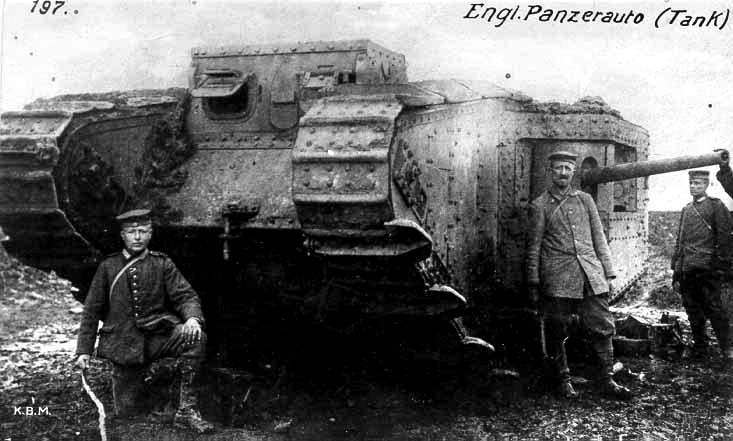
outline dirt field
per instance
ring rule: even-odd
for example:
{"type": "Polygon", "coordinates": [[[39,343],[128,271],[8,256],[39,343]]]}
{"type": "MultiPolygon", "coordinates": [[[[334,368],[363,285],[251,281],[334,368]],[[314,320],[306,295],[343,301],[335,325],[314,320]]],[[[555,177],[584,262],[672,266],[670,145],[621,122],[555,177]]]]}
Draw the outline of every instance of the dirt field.
{"type": "MultiPolygon", "coordinates": [[[[216,434],[198,437],[149,420],[107,424],[109,439],[150,440],[204,439],[219,440],[553,440],[726,440],[733,439],[733,371],[712,364],[683,362],[676,351],[661,357],[619,357],[622,364],[615,378],[630,387],[638,396],[628,404],[605,400],[594,389],[592,383],[578,379],[580,399],[570,403],[555,396],[543,377],[528,367],[512,366],[522,374],[517,380],[509,377],[478,383],[454,376],[428,377],[350,367],[331,366],[315,377],[303,371],[272,373],[278,381],[253,386],[245,401],[237,403],[232,427],[218,424],[216,434]]],[[[81,387],[79,373],[71,369],[80,305],[71,299],[70,283],[48,274],[5,260],[0,267],[0,373],[0,440],[99,440],[96,409],[81,387]]],[[[681,317],[685,331],[685,316],[675,295],[669,288],[668,255],[676,229],[676,215],[668,213],[651,213],[651,256],[649,269],[636,288],[614,307],[619,317],[631,314],[657,321],[664,310],[681,317]]],[[[111,412],[111,389],[108,364],[96,360],[88,373],[90,384],[111,412]]],[[[579,375],[589,367],[578,361],[572,366],[579,375]]]]}

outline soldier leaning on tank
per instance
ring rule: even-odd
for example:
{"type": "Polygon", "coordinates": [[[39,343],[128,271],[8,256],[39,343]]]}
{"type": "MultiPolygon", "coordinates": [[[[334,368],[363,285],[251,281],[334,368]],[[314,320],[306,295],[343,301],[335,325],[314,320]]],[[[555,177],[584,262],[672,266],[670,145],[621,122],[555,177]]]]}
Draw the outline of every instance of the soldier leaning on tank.
{"type": "Polygon", "coordinates": [[[689,187],[693,200],[682,209],[676,244],[671,264],[674,273],[673,282],[676,291],[680,292],[690,323],[693,339],[693,350],[691,355],[695,358],[706,358],[707,348],[706,319],[710,319],[711,324],[719,343],[723,362],[729,361],[731,356],[728,319],[721,300],[721,286],[723,281],[729,277],[731,263],[730,252],[733,248],[731,233],[733,229],[733,221],[727,208],[719,199],[707,196],[706,192],[709,182],[709,172],[704,170],[691,170],[689,174],[689,187]]]}
{"type": "Polygon", "coordinates": [[[576,398],[578,394],[571,383],[565,348],[571,316],[577,313],[581,323],[587,331],[600,365],[600,370],[597,383],[602,393],[610,398],[626,400],[633,396],[630,390],[618,384],[611,378],[613,362],[612,336],[615,332],[614,321],[609,309],[608,298],[612,288],[611,280],[615,278],[610,252],[594,200],[589,194],[572,188],[571,183],[575,169],[576,155],[569,152],[555,152],[548,157],[552,185],[531,203],[529,233],[526,270],[530,296],[533,303],[538,303],[546,325],[546,349],[560,382],[559,392],[566,398],[576,398]]]}
{"type": "Polygon", "coordinates": [[[726,153],[723,157],[724,161],[719,164],[719,170],[716,175],[717,179],[721,184],[726,193],[733,198],[733,172],[729,164],[729,157],[726,153]]]}
{"type": "Polygon", "coordinates": [[[205,352],[206,335],[203,330],[204,321],[198,296],[166,254],[147,249],[152,236],[152,225],[149,210],[133,210],[117,216],[125,248],[120,252],[110,255],[100,264],[90,287],[85,303],[78,336],[76,367],[87,369],[95,343],[99,320],[104,322],[99,332],[98,356],[111,360],[113,367],[113,394],[116,416],[122,419],[140,415],[144,373],[152,361],[165,357],[176,357],[180,375],[180,402],[173,421],[175,426],[194,430],[200,433],[211,431],[214,427],[200,417],[193,379],[200,370],[205,352]]]}

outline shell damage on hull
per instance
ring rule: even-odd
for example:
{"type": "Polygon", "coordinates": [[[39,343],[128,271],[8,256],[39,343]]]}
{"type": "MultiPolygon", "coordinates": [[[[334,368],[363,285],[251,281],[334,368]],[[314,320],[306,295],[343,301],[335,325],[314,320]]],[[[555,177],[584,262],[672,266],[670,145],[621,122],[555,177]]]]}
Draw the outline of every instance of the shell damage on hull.
{"type": "Polygon", "coordinates": [[[57,271],[84,290],[101,255],[120,247],[111,219],[121,211],[143,205],[152,209],[157,227],[152,247],[170,254],[202,294],[208,314],[218,319],[211,335],[219,353],[236,353],[235,335],[247,334],[253,326],[272,327],[270,318],[292,307],[293,314],[346,333],[374,321],[425,319],[447,323],[452,345],[476,346],[457,317],[467,314],[470,327],[481,335],[510,342],[519,315],[532,313],[524,307],[523,265],[528,203],[548,185],[545,158],[555,150],[572,150],[579,156],[576,184],[595,197],[623,288],[640,275],[647,256],[646,175],[717,163],[719,154],[660,164],[646,163],[650,138],[646,130],[625,120],[599,98],[585,98],[574,104],[539,103],[518,92],[506,90],[486,82],[450,80],[407,82],[405,57],[366,40],[194,49],[189,88],[64,96],[32,103],[25,111],[3,114],[0,137],[0,224],[13,239],[6,248],[33,265],[57,271]],[[512,317],[508,326],[502,325],[503,317],[512,317]]]}

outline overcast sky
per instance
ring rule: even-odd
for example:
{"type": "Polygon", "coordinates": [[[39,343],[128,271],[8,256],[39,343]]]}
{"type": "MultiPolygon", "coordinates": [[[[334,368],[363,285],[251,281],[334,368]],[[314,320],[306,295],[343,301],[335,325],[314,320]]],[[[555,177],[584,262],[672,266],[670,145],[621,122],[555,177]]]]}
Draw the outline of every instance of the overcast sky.
{"type": "MultiPolygon", "coordinates": [[[[680,3],[671,0],[648,2],[536,2],[520,3],[484,2],[486,6],[518,8],[516,19],[496,28],[497,21],[462,19],[470,9],[470,2],[450,3],[267,2],[263,3],[196,1],[67,1],[54,14],[40,14],[41,0],[32,13],[33,0],[3,1],[0,106],[4,110],[14,110],[37,97],[46,97],[64,93],[186,86],[190,47],[197,46],[366,38],[406,55],[410,80],[451,78],[488,80],[502,86],[520,90],[536,99],[572,102],[585,95],[600,95],[625,118],[650,130],[652,158],[709,152],[714,148],[733,148],[733,15],[723,29],[662,24],[658,29],[653,25],[658,15],[667,8],[688,10],[675,20],[681,23],[685,14],[706,16],[723,11],[719,26],[733,2],[680,3]],[[644,20],[638,24],[540,22],[538,13],[523,20],[532,5],[540,5],[544,11],[561,9],[644,13],[644,20]]],[[[650,209],[679,209],[689,198],[685,172],[651,178],[650,209]]],[[[715,182],[709,192],[733,206],[733,202],[715,182]]],[[[659,22],[669,21],[672,12],[667,12],[659,22]]]]}

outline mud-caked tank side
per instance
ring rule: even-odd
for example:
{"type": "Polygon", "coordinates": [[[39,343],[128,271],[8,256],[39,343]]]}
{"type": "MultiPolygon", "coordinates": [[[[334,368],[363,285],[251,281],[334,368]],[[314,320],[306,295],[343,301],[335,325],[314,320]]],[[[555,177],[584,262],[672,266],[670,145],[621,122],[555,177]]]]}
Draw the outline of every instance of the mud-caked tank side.
{"type": "Polygon", "coordinates": [[[127,207],[139,203],[143,188],[156,187],[149,177],[161,177],[176,168],[165,168],[164,161],[157,161],[150,153],[160,146],[154,135],[163,131],[168,136],[166,120],[175,114],[176,106],[185,101],[186,91],[181,89],[154,91],[133,91],[122,93],[68,95],[50,99],[40,99],[28,105],[24,111],[3,113],[0,140],[0,171],[3,183],[0,187],[0,223],[13,235],[7,246],[9,251],[29,264],[45,269],[53,269],[74,282],[82,296],[100,255],[117,247],[116,232],[109,231],[109,219],[127,207]]]}
{"type": "Polygon", "coordinates": [[[583,99],[575,104],[541,103],[527,102],[509,112],[501,130],[499,162],[499,243],[504,256],[499,259],[502,265],[498,270],[498,277],[504,290],[523,292],[524,262],[526,239],[525,229],[528,204],[550,185],[546,157],[554,151],[569,150],[578,154],[577,172],[573,185],[592,194],[600,213],[618,275],[617,286],[622,290],[641,274],[647,255],[646,239],[647,223],[646,205],[648,187],[645,179],[631,179],[625,181],[580,188],[580,170],[619,163],[645,160],[648,155],[649,138],[646,130],[622,119],[619,114],[599,99],[583,99]]]}

